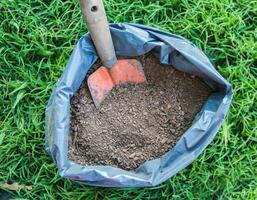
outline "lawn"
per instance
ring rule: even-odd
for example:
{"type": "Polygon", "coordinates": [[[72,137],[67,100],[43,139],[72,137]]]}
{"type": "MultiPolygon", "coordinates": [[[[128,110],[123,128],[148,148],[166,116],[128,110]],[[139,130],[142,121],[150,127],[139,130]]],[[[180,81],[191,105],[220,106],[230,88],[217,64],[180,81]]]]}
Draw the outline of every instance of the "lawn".
{"type": "Polygon", "coordinates": [[[0,7],[0,174],[0,184],[16,182],[23,185],[32,185],[33,189],[12,191],[14,198],[25,199],[168,199],[257,199],[257,0],[161,0],[157,1],[141,0],[105,0],[106,9],[110,22],[125,22],[140,23],[181,35],[190,40],[205,52],[217,67],[219,72],[234,86],[234,97],[231,108],[225,122],[215,139],[198,159],[167,182],[157,187],[149,189],[107,189],[90,187],[77,184],[62,178],[57,174],[57,169],[53,162],[44,149],[45,109],[53,87],[62,73],[69,57],[76,42],[87,30],[82,18],[77,0],[0,0],[0,7]]]}

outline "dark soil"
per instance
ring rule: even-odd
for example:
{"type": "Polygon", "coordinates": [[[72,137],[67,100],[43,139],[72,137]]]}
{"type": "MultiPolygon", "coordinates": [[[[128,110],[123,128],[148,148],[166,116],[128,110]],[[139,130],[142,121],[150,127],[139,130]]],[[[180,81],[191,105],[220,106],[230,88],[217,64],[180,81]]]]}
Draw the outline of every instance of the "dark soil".
{"type": "Polygon", "coordinates": [[[72,99],[71,122],[71,138],[69,142],[69,158],[77,163],[84,165],[107,165],[129,170],[134,169],[146,161],[157,158],[164,154],[171,149],[190,126],[194,117],[210,94],[208,87],[198,78],[185,73],[180,72],[169,66],[160,64],[158,60],[151,55],[147,55],[139,58],[144,67],[147,83],[136,85],[132,85],[116,88],[112,93],[104,102],[100,109],[96,109],[91,98],[87,85],[83,84],[80,90],[72,99]]]}

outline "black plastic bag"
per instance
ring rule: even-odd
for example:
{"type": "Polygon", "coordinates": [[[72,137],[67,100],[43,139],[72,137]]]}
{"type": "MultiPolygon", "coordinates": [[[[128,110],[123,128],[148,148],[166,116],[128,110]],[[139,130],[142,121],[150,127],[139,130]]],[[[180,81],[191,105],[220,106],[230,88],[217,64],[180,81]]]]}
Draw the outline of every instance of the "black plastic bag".
{"type": "Polygon", "coordinates": [[[165,181],[190,164],[207,146],[213,140],[221,125],[229,108],[232,98],[232,87],[216,70],[204,53],[189,41],[180,36],[163,32],[146,26],[134,24],[111,24],[111,31],[117,56],[139,56],[147,53],[151,51],[163,64],[167,64],[181,71],[186,72],[201,77],[207,84],[214,91],[194,120],[191,127],[186,131],[174,148],[160,158],[146,162],[134,171],[129,171],[107,166],[81,166],[67,159],[70,116],[70,100],[79,88],[92,64],[98,59],[97,54],[89,35],[87,34],[80,38],[72,54],[64,72],[53,91],[46,110],[46,149],[56,163],[58,167],[59,174],[65,178],[89,185],[115,187],[140,187],[155,186],[165,181]]]}

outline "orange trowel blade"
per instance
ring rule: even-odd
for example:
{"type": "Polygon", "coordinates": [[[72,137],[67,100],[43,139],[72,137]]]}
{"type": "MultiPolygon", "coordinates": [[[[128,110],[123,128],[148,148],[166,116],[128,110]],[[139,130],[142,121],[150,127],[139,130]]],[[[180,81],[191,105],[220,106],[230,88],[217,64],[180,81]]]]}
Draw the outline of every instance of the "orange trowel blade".
{"type": "Polygon", "coordinates": [[[143,69],[141,63],[134,59],[127,59],[125,60],[118,60],[116,64],[110,69],[106,67],[102,66],[92,74],[89,76],[87,81],[89,89],[95,105],[98,109],[99,108],[102,102],[115,86],[122,84],[132,83],[133,84],[138,84],[143,82],[146,81],[146,80],[143,69]]]}

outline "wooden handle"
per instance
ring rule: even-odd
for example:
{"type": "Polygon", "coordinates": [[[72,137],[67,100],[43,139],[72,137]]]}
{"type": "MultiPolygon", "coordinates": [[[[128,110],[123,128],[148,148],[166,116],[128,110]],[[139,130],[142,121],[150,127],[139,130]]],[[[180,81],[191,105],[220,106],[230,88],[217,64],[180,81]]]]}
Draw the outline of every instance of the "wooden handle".
{"type": "Polygon", "coordinates": [[[102,0],[80,0],[80,6],[89,30],[92,39],[96,48],[98,54],[102,61],[104,66],[111,68],[117,61],[114,48],[113,43],[110,32],[109,26],[107,20],[106,14],[102,0]]]}

